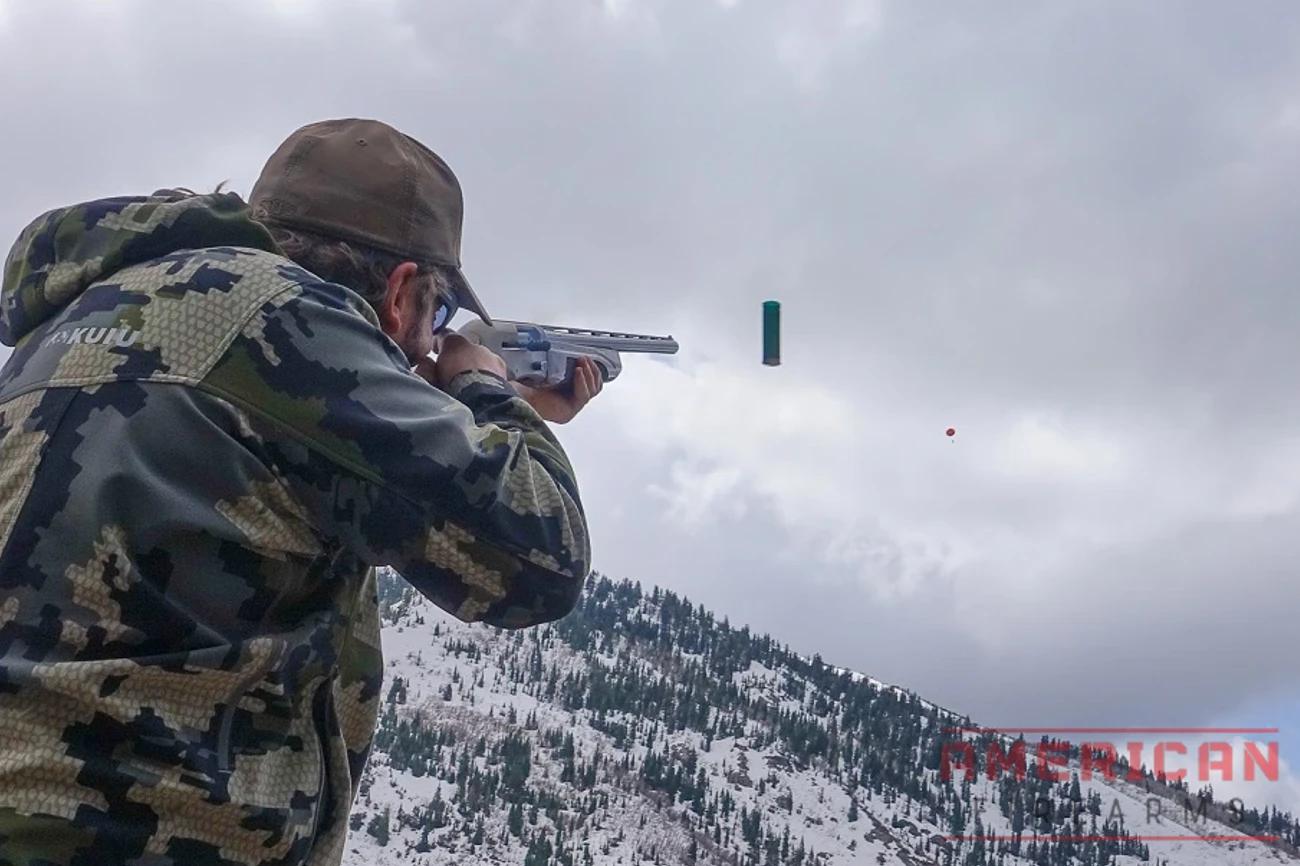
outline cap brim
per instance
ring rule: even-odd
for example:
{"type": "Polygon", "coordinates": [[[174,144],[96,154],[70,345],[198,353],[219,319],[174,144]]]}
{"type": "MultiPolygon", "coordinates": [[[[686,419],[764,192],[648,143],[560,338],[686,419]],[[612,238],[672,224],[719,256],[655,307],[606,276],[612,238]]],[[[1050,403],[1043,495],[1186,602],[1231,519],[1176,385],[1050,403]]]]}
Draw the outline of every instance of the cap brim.
{"type": "Polygon", "coordinates": [[[451,279],[452,287],[456,294],[457,303],[460,308],[469,310],[475,313],[488,325],[494,324],[482,303],[473,290],[460,268],[447,268],[451,279]]]}

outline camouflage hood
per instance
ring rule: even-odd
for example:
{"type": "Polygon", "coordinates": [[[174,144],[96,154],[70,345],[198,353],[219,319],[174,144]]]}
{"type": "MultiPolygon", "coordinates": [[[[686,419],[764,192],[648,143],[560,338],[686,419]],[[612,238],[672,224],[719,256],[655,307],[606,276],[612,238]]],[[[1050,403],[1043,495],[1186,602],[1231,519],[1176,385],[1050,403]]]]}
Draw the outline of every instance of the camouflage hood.
{"type": "Polygon", "coordinates": [[[235,193],[196,195],[174,190],[161,190],[149,196],[107,198],[52,210],[33,221],[20,234],[7,259],[0,291],[0,343],[11,346],[78,297],[88,286],[124,268],[181,250],[220,246],[251,247],[276,252],[276,247],[265,227],[251,219],[247,206],[235,193]]]}

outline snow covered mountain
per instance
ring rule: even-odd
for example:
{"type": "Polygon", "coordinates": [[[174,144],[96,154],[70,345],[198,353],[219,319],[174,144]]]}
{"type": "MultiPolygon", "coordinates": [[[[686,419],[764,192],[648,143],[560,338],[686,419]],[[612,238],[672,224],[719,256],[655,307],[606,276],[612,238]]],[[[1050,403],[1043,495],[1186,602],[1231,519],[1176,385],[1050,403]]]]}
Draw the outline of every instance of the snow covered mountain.
{"type": "Polygon", "coordinates": [[[1220,806],[1189,812],[1187,791],[1154,781],[1047,780],[1027,775],[941,773],[946,743],[969,741],[980,756],[992,735],[952,733],[971,721],[862,674],[799,656],[772,639],[737,627],[672,593],[593,575],[579,610],[555,624],[513,632],[457,622],[389,574],[380,584],[386,663],[385,704],[376,743],[353,815],[345,866],[388,864],[729,864],[733,866],[838,866],[842,864],[962,864],[966,866],[1128,866],[1139,863],[1200,866],[1299,862],[1300,823],[1275,812],[1231,816],[1220,806]],[[1148,825],[1154,799],[1165,805],[1158,836],[1148,825]],[[1278,838],[1271,844],[1242,838],[1266,834],[1278,838]]]}

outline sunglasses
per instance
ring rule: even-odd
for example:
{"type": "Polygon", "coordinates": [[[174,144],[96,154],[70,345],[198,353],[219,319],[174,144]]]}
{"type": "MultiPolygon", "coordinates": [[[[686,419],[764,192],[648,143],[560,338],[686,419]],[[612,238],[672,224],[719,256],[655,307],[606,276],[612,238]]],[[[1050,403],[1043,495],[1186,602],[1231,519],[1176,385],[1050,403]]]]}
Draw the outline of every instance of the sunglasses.
{"type": "Polygon", "coordinates": [[[451,319],[458,310],[458,305],[454,299],[439,291],[435,301],[435,308],[432,326],[433,333],[438,334],[445,331],[451,319]]]}

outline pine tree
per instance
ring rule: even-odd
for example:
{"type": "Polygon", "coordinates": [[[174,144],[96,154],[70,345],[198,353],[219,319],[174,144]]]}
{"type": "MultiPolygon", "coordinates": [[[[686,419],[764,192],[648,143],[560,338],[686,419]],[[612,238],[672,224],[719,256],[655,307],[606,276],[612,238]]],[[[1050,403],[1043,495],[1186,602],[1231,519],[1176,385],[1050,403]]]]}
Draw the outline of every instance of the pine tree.
{"type": "Polygon", "coordinates": [[[534,838],[529,848],[523,866],[550,866],[551,856],[554,850],[544,830],[534,838]]]}
{"type": "Polygon", "coordinates": [[[385,807],[382,813],[378,813],[373,816],[366,829],[367,833],[376,839],[377,843],[381,846],[387,846],[390,839],[390,807],[385,807]]]}

